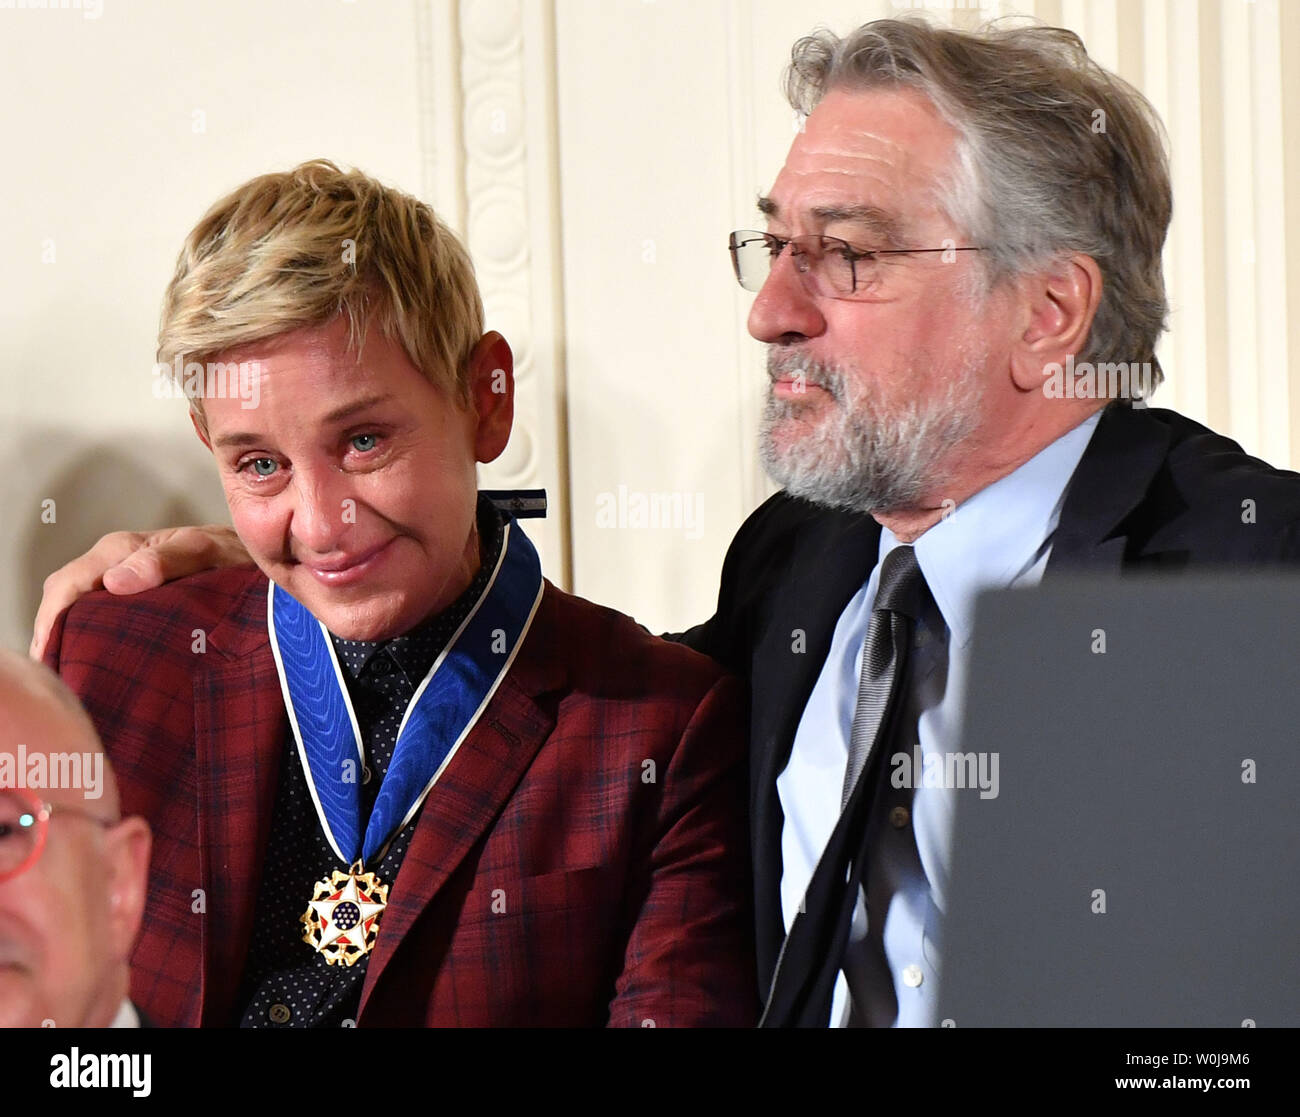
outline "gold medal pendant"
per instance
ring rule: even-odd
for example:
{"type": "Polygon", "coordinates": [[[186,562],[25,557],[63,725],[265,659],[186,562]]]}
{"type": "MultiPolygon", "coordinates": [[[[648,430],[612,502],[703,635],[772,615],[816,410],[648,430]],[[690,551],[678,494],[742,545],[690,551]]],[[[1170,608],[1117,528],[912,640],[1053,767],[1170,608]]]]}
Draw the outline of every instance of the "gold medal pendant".
{"type": "Polygon", "coordinates": [[[374,873],[361,873],[362,865],[358,860],[348,872],[335,871],[327,878],[316,883],[313,897],[307,910],[299,919],[305,926],[303,941],[321,953],[328,964],[353,965],[372,950],[377,939],[379,916],[386,906],[388,886],[380,883],[374,873]]]}

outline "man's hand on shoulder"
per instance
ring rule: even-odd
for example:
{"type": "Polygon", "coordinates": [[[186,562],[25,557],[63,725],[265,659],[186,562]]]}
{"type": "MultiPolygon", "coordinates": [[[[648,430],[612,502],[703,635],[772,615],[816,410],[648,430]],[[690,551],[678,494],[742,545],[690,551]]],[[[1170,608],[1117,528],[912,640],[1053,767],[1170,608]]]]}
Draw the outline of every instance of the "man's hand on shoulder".
{"type": "Polygon", "coordinates": [[[42,599],[34,624],[34,633],[29,655],[41,660],[53,625],[58,616],[83,595],[101,588],[118,595],[138,593],[211,568],[242,565],[252,561],[233,529],[222,524],[162,529],[154,532],[115,532],[104,536],[86,553],[64,565],[45,579],[42,599]]]}

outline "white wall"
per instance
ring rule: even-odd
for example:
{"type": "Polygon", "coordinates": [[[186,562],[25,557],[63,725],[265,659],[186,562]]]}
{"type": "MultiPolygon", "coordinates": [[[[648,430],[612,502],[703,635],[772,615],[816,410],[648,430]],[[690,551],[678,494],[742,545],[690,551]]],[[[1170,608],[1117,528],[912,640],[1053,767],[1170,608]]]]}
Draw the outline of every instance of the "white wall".
{"type": "MultiPolygon", "coordinates": [[[[750,297],[730,277],[725,234],[754,220],[753,198],[771,184],[794,129],[779,80],[792,41],[821,23],[840,31],[908,6],[877,0],[449,0],[104,0],[103,12],[0,10],[0,129],[6,160],[0,195],[0,502],[0,641],[23,647],[43,575],[108,530],[223,517],[220,489],[177,401],[154,401],[148,391],[159,298],[184,234],[213,199],[248,176],[319,155],[357,166],[428,199],[468,239],[493,327],[503,330],[520,355],[518,434],[484,483],[547,486],[554,512],[545,525],[529,524],[551,578],[663,629],[685,626],[710,613],[723,553],[737,525],[770,489],[754,460],[763,353],[743,330],[750,297]],[[693,518],[658,528],[617,527],[636,495],[665,494],[693,518]],[[57,500],[57,523],[39,522],[43,498],[57,500]]],[[[1279,465],[1300,458],[1300,400],[1288,366],[1300,347],[1300,10],[1295,0],[998,0],[985,13],[1028,11],[1079,30],[1098,58],[1147,91],[1166,120],[1173,146],[1176,212],[1166,261],[1175,313],[1161,355],[1169,380],[1155,400],[1208,422],[1279,465]]],[[[970,26],[982,13],[968,2],[938,9],[935,15],[970,26]]]]}

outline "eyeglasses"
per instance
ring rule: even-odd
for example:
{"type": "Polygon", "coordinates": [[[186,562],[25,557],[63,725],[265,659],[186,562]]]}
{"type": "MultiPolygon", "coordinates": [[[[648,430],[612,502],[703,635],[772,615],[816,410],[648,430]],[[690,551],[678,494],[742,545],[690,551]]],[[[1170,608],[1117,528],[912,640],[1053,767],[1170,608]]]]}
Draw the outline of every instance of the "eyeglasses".
{"type": "MultiPolygon", "coordinates": [[[[49,822],[56,810],[56,806],[42,801],[29,791],[16,789],[0,789],[0,882],[16,877],[31,867],[39,858],[45,844],[49,822]]],[[[60,803],[57,808],[57,815],[83,818],[107,829],[117,825],[116,821],[106,820],[86,810],[60,803]]]]}
{"type": "Polygon", "coordinates": [[[729,248],[736,277],[743,288],[753,292],[760,291],[776,260],[788,245],[805,289],[812,295],[837,299],[868,300],[887,296],[884,257],[916,254],[982,251],[980,247],[959,247],[862,250],[837,237],[809,234],[787,239],[755,230],[740,230],[730,233],[729,248]]]}

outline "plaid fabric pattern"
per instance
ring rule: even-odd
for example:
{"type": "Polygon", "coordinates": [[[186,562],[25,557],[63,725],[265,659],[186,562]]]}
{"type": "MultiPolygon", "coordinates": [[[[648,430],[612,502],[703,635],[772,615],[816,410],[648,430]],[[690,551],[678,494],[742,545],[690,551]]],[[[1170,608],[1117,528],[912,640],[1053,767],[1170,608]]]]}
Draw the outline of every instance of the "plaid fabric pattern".
{"type": "MultiPolygon", "coordinates": [[[[749,1026],[757,1016],[743,759],[745,726],[740,685],[703,656],[649,636],[627,617],[547,586],[534,623],[509,674],[435,788],[419,819],[391,892],[362,992],[358,1024],[460,1026],[749,1026]]],[[[124,809],[150,821],[155,843],[146,918],[132,958],[132,1001],[161,1026],[225,1024],[235,1011],[250,940],[271,815],[288,724],[266,631],[266,579],[255,569],[209,571],[131,598],[92,593],[67,610],[54,627],[45,660],[77,691],[100,732],[121,785],[124,809]]]]}
{"type": "MultiPolygon", "coordinates": [[[[356,1020],[369,960],[367,955],[350,967],[330,964],[303,941],[300,917],[317,881],[342,867],[323,833],[292,735],[286,733],[269,838],[277,859],[264,865],[255,910],[253,935],[237,1004],[242,1026],[268,1028],[337,1027],[356,1020]]],[[[392,760],[402,717],[423,677],[482,595],[501,554],[504,522],[492,502],[480,494],[478,520],[482,543],[482,564],[470,584],[452,605],[405,634],[385,641],[354,641],[331,636],[361,733],[367,772],[361,787],[363,819],[368,819],[392,760]]],[[[384,883],[395,880],[415,826],[415,820],[394,835],[381,861],[368,866],[384,883]]]]}

